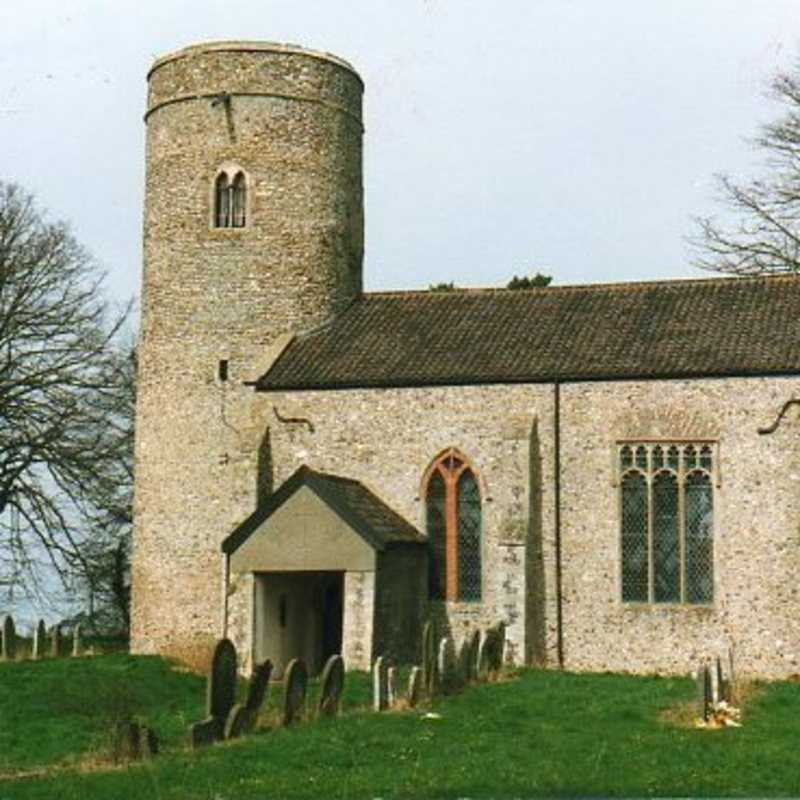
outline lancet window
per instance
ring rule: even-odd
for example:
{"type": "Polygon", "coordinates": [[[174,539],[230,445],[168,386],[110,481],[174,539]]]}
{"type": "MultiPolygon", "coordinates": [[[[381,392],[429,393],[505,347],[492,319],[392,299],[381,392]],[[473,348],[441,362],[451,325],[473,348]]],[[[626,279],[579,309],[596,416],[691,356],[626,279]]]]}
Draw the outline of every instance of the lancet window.
{"type": "Polygon", "coordinates": [[[231,177],[227,171],[219,172],[215,182],[214,199],[214,226],[218,228],[244,228],[247,220],[247,182],[243,171],[238,171],[231,177]]]}
{"type": "Polygon", "coordinates": [[[620,501],[622,601],[627,602],[709,604],[713,602],[714,487],[717,481],[717,456],[714,442],[621,442],[617,449],[620,501]]]}
{"type": "Polygon", "coordinates": [[[426,523],[429,546],[429,590],[431,598],[455,601],[480,601],[482,576],[481,562],[482,536],[481,494],[476,473],[464,455],[454,449],[449,449],[435,460],[427,470],[425,483],[426,523]]]}

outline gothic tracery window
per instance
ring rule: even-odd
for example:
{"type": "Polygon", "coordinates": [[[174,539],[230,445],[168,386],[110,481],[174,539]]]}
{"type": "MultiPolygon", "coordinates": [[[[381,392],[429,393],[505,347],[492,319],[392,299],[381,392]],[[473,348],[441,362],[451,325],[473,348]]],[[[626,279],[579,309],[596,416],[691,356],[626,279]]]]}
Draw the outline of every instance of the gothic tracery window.
{"type": "Polygon", "coordinates": [[[214,193],[214,226],[218,228],[242,228],[246,226],[247,186],[246,177],[242,171],[237,171],[231,178],[227,171],[221,171],[215,180],[214,193]]]}
{"type": "Polygon", "coordinates": [[[618,450],[618,465],[620,480],[621,565],[622,601],[629,602],[709,604],[713,601],[713,491],[716,455],[711,442],[678,443],[621,444],[618,450]]]}
{"type": "Polygon", "coordinates": [[[438,457],[428,469],[425,487],[426,523],[429,545],[429,590],[431,598],[458,601],[481,601],[481,548],[482,534],[481,494],[476,474],[465,457],[455,449],[450,449],[438,457]]]}

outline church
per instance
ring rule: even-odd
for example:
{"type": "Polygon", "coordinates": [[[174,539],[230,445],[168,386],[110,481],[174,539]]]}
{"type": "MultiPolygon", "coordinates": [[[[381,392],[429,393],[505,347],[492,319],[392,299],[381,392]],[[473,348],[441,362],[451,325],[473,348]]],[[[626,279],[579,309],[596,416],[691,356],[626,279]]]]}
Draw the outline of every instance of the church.
{"type": "Polygon", "coordinates": [[[245,670],[269,656],[280,670],[295,655],[317,670],[330,653],[341,652],[349,669],[367,669],[378,654],[403,664],[417,659],[421,627],[428,618],[457,641],[477,628],[506,623],[508,662],[574,670],[687,673],[702,660],[734,652],[738,673],[774,678],[800,673],[800,428],[795,399],[800,397],[800,279],[795,276],[703,279],[536,288],[363,292],[362,80],[348,63],[327,53],[263,42],[215,42],[188,47],[157,59],[148,75],[144,250],[135,463],[135,521],[132,578],[132,650],[201,663],[215,640],[225,635],[235,643],[245,670]]]}

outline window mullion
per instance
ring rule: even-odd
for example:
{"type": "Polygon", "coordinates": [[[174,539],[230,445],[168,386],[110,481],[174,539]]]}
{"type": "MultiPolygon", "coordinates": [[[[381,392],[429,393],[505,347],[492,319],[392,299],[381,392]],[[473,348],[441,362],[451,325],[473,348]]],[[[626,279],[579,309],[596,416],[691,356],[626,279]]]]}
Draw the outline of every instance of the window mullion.
{"type": "Polygon", "coordinates": [[[445,474],[446,500],[445,534],[446,548],[446,590],[445,595],[448,600],[458,600],[458,560],[457,525],[457,496],[456,485],[452,472],[448,471],[445,474]]]}

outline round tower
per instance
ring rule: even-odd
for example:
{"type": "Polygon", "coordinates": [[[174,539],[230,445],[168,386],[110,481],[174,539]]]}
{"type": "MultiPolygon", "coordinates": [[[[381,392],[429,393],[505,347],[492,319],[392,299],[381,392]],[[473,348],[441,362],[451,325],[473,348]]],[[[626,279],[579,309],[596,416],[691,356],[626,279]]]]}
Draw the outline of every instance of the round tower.
{"type": "Polygon", "coordinates": [[[257,478],[249,473],[256,442],[247,441],[243,433],[251,391],[241,385],[262,373],[269,347],[280,335],[313,327],[340,311],[362,291],[363,226],[361,80],[350,65],[334,56],[289,45],[249,42],[220,42],[192,46],[157,59],[148,75],[144,249],[137,416],[135,519],[133,568],[132,645],[138,652],[169,651],[187,657],[194,641],[218,634],[222,593],[219,544],[235,523],[252,509],[257,478]]]}

